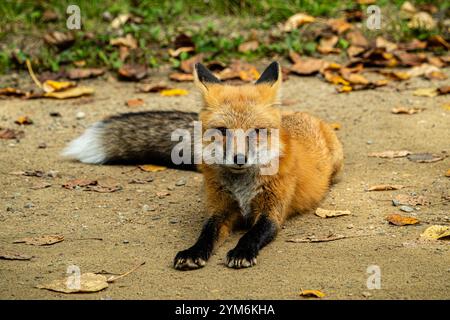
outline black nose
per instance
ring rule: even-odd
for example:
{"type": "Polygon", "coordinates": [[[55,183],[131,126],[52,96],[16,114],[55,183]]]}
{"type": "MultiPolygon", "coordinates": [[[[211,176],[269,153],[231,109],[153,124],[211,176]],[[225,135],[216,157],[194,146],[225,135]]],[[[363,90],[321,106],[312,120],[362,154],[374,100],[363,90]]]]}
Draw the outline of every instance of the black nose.
{"type": "Polygon", "coordinates": [[[245,164],[247,161],[247,157],[243,154],[238,154],[234,156],[234,164],[241,165],[241,166],[245,164]]]}

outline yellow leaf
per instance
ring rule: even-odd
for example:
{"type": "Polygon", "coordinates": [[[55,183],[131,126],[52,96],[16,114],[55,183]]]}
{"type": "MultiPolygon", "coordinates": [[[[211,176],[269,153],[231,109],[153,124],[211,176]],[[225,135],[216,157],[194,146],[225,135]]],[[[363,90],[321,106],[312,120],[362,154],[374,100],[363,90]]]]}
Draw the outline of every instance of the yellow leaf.
{"type": "Polygon", "coordinates": [[[450,111],[450,103],[445,103],[445,104],[441,106],[444,110],[450,111]]]}
{"type": "Polygon", "coordinates": [[[297,13],[289,18],[285,24],[284,26],[284,30],[285,32],[289,32],[297,28],[302,25],[314,22],[315,18],[306,14],[302,13],[297,13]]]}
{"type": "Polygon", "coordinates": [[[167,169],[167,167],[155,165],[149,164],[147,165],[140,165],[139,168],[144,171],[149,172],[154,172],[163,171],[167,169]]]}
{"type": "Polygon", "coordinates": [[[446,226],[438,225],[434,225],[429,227],[419,236],[423,239],[428,240],[440,240],[438,239],[446,240],[450,240],[450,227],[446,226]]]}
{"type": "Polygon", "coordinates": [[[301,290],[300,292],[300,296],[307,297],[321,298],[325,297],[325,294],[322,292],[318,290],[301,290]]]}
{"type": "Polygon", "coordinates": [[[422,88],[414,91],[413,94],[415,96],[430,97],[434,97],[438,95],[437,89],[435,88],[422,88]]]}
{"type": "Polygon", "coordinates": [[[352,87],[348,85],[345,85],[340,88],[338,90],[339,93],[345,93],[350,92],[354,89],[352,87]]]}
{"type": "Polygon", "coordinates": [[[449,168],[445,174],[446,177],[450,177],[450,170],[449,168]]]}
{"type": "Polygon", "coordinates": [[[188,93],[188,91],[184,89],[169,89],[165,90],[162,90],[160,94],[162,95],[160,96],[176,96],[187,95],[188,93]]]}
{"type": "Polygon", "coordinates": [[[317,208],[315,212],[316,215],[323,218],[335,217],[345,215],[349,215],[352,213],[348,210],[328,210],[320,208],[317,208]]]}
{"type": "Polygon", "coordinates": [[[85,95],[89,95],[94,93],[94,89],[93,88],[80,86],[81,87],[78,87],[70,88],[64,91],[56,92],[48,92],[43,95],[46,97],[60,99],[65,99],[79,97],[85,95]]]}
{"type": "Polygon", "coordinates": [[[76,86],[76,83],[67,81],[63,82],[56,81],[50,80],[48,80],[43,83],[43,90],[46,92],[51,92],[60,91],[76,86]]]}

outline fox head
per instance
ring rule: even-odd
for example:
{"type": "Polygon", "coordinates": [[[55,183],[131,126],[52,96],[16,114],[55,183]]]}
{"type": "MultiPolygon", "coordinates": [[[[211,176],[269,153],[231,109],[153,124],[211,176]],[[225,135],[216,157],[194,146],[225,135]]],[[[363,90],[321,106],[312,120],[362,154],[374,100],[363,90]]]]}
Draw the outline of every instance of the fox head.
{"type": "MultiPolygon", "coordinates": [[[[276,106],[279,102],[279,92],[282,79],[280,64],[274,61],[266,69],[255,83],[236,86],[223,83],[210,72],[206,67],[199,63],[194,66],[194,79],[196,86],[200,89],[203,99],[203,107],[199,116],[202,126],[204,137],[211,136],[215,137],[210,140],[220,144],[221,148],[215,148],[211,156],[216,159],[224,159],[222,163],[214,162],[234,173],[241,173],[257,167],[266,166],[281,155],[281,144],[279,140],[279,133],[281,126],[281,112],[276,106]]],[[[204,159],[208,164],[208,155],[204,159]]]]}

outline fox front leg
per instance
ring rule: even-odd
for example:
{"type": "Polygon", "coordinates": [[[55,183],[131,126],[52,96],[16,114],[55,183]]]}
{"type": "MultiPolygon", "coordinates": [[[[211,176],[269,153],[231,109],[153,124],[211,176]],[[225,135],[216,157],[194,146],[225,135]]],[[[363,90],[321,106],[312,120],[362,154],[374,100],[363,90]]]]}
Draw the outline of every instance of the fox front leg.
{"type": "Polygon", "coordinates": [[[256,260],[259,250],[272,241],[275,237],[279,229],[279,225],[276,220],[270,217],[266,214],[262,214],[258,219],[255,224],[239,241],[235,248],[229,251],[227,255],[227,266],[231,268],[242,268],[251,267],[255,265],[257,261],[256,260]]]}
{"type": "Polygon", "coordinates": [[[230,221],[229,217],[225,217],[222,215],[212,215],[205,224],[197,241],[193,246],[185,250],[178,252],[174,260],[174,268],[180,270],[191,270],[200,268],[204,266],[211,255],[215,245],[226,237],[230,231],[230,221]]]}

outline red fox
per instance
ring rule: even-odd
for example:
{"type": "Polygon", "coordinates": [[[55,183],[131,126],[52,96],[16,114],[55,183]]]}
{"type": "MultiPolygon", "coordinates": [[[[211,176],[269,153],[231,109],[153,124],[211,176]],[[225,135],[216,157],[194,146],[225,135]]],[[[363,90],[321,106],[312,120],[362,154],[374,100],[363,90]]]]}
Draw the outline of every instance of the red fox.
{"type": "MultiPolygon", "coordinates": [[[[198,117],[202,126],[202,134],[211,129],[221,133],[223,149],[227,147],[229,140],[236,138],[227,132],[238,129],[259,131],[278,132],[278,143],[269,146],[278,160],[277,171],[271,174],[261,174],[262,163],[249,161],[248,145],[243,152],[232,150],[232,162],[199,164],[198,169],[203,174],[206,194],[206,210],[210,215],[194,245],[176,254],[173,267],[182,271],[204,267],[214,249],[235,229],[244,227],[248,230],[237,243],[236,247],[228,252],[226,266],[233,268],[253,267],[256,263],[258,252],[273,240],[286,219],[296,214],[314,210],[327,193],[333,180],[343,168],[343,148],[333,129],[323,121],[304,112],[283,112],[278,108],[280,87],[282,80],[280,65],[273,61],[255,83],[238,86],[224,84],[201,64],[196,64],[194,70],[195,85],[200,89],[203,99],[203,107],[198,117]]],[[[156,161],[167,164],[171,164],[171,151],[175,144],[170,138],[171,129],[176,128],[192,129],[191,123],[196,119],[196,114],[182,114],[174,112],[146,112],[116,116],[98,123],[90,128],[80,137],[72,142],[66,150],[65,155],[89,163],[133,162],[156,161]]],[[[193,169],[193,165],[187,164],[182,168],[193,169]]]]}

